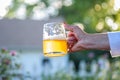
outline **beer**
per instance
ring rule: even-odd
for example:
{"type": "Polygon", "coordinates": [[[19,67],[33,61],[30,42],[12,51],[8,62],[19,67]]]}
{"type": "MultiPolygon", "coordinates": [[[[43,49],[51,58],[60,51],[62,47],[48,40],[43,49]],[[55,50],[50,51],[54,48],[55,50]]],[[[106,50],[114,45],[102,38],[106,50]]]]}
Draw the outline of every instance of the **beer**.
{"type": "Polygon", "coordinates": [[[62,56],[66,54],[67,52],[67,44],[66,40],[43,40],[43,47],[44,55],[49,57],[56,56],[62,56]]]}
{"type": "Polygon", "coordinates": [[[67,52],[67,43],[66,38],[62,35],[58,35],[56,36],[52,36],[44,38],[43,43],[43,49],[44,55],[49,57],[56,56],[62,56],[66,54],[67,52]]]}
{"type": "Polygon", "coordinates": [[[62,56],[66,54],[67,54],[67,44],[65,32],[64,28],[61,23],[48,23],[44,25],[44,28],[43,33],[44,31],[43,38],[43,52],[45,56],[49,57],[62,56]]]}

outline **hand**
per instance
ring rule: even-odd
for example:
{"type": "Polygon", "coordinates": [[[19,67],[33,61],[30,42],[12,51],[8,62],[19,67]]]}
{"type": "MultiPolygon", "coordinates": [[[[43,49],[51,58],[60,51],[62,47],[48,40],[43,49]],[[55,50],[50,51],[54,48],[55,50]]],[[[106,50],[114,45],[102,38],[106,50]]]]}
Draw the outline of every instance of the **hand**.
{"type": "Polygon", "coordinates": [[[86,49],[83,44],[85,41],[87,36],[87,32],[86,34],[85,32],[81,30],[81,28],[77,26],[73,26],[66,24],[64,24],[65,28],[68,30],[69,30],[67,37],[68,47],[70,52],[75,51],[85,50],[86,49]]]}
{"type": "Polygon", "coordinates": [[[69,31],[67,37],[68,47],[70,52],[78,51],[91,49],[104,50],[110,50],[109,42],[107,33],[99,33],[89,34],[84,31],[78,26],[73,26],[66,24],[64,24],[64,25],[67,31],[68,30],[69,31]]]}

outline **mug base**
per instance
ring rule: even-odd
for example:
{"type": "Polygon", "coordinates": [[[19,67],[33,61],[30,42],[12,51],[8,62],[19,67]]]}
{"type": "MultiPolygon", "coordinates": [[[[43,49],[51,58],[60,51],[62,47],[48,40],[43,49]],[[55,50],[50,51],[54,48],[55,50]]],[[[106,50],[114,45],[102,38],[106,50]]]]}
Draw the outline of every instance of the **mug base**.
{"type": "Polygon", "coordinates": [[[49,57],[58,57],[66,55],[66,53],[60,52],[47,52],[49,53],[44,53],[44,56],[49,57]]]}

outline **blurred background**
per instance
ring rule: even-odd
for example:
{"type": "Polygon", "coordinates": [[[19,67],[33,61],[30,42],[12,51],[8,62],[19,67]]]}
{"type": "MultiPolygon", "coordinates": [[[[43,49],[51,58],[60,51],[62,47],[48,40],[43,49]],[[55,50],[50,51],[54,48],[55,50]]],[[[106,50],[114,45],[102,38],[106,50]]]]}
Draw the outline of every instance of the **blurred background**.
{"type": "Polygon", "coordinates": [[[42,32],[43,26],[45,23],[52,22],[65,22],[69,24],[80,25],[86,32],[91,33],[97,33],[106,32],[119,31],[120,29],[120,0],[0,0],[0,80],[119,80],[120,78],[120,57],[112,58],[109,51],[90,50],[78,52],[76,52],[73,54],[67,54],[66,56],[60,57],[49,58],[45,57],[44,56],[42,52],[42,32]]]}

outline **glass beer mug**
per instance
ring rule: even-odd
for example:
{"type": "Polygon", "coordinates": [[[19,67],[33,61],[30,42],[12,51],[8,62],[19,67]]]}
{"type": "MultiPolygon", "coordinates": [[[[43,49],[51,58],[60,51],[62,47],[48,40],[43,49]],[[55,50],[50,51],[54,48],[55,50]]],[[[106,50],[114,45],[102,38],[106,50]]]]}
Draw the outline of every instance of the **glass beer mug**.
{"type": "Polygon", "coordinates": [[[63,56],[66,54],[67,54],[67,46],[66,35],[63,23],[59,23],[53,22],[55,23],[48,23],[44,24],[43,33],[43,51],[44,55],[48,57],[63,56]]]}

